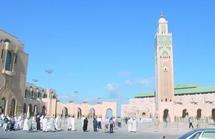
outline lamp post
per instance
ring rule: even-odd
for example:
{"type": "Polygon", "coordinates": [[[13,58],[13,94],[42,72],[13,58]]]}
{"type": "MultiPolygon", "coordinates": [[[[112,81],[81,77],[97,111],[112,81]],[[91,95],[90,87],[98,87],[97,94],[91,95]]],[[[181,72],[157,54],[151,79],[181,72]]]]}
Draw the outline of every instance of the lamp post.
{"type": "Polygon", "coordinates": [[[77,96],[79,92],[80,91],[75,91],[73,92],[74,94],[74,102],[76,99],[76,102],[77,102],[76,98],[77,99],[78,96],[77,96]]]}
{"type": "MultiPolygon", "coordinates": [[[[53,93],[52,95],[49,91],[49,95],[51,95],[51,97],[49,96],[50,99],[49,104],[49,115],[51,116],[52,115],[51,111],[52,103],[53,93]]],[[[53,72],[54,71],[50,69],[46,69],[45,72],[49,75],[51,75],[53,72]]],[[[56,117],[56,108],[55,110],[55,113],[54,113],[56,117]]],[[[50,86],[49,89],[51,88],[50,86]]],[[[56,107],[56,106],[55,105],[55,107],[56,107]]]]}

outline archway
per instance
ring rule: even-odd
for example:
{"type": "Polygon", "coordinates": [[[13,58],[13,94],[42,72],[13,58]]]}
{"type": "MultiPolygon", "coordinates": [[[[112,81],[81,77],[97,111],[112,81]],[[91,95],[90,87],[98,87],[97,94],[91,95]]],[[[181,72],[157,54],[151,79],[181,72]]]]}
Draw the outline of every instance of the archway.
{"type": "Polygon", "coordinates": [[[7,99],[3,98],[1,100],[1,112],[4,113],[5,113],[6,100],[7,99]]]}
{"type": "Polygon", "coordinates": [[[187,109],[183,109],[182,114],[182,118],[185,118],[188,114],[187,109]]]}
{"type": "Polygon", "coordinates": [[[164,122],[168,122],[169,112],[168,108],[167,110],[166,108],[163,113],[163,120],[164,122]]]}
{"type": "Polygon", "coordinates": [[[13,99],[11,100],[10,109],[10,115],[13,116],[14,116],[15,113],[16,103],[15,99],[13,99]]]}
{"type": "Polygon", "coordinates": [[[142,115],[143,117],[147,115],[146,114],[145,112],[142,112],[142,115]]]}
{"type": "Polygon", "coordinates": [[[214,122],[215,122],[215,108],[213,109],[212,110],[212,116],[211,116],[214,122]]]}
{"type": "Polygon", "coordinates": [[[201,117],[201,114],[202,110],[201,109],[197,109],[197,119],[198,121],[201,117]]]}
{"type": "Polygon", "coordinates": [[[38,109],[37,105],[34,105],[33,114],[33,115],[37,115],[38,113],[38,109]]]}
{"type": "Polygon", "coordinates": [[[46,115],[46,107],[44,105],[42,108],[42,115],[46,115]]]}
{"type": "Polygon", "coordinates": [[[81,108],[78,108],[77,111],[77,118],[80,119],[82,118],[82,112],[81,108]]]}
{"type": "Polygon", "coordinates": [[[113,113],[111,108],[108,108],[106,111],[106,118],[110,118],[113,117],[113,113]]]}
{"type": "Polygon", "coordinates": [[[23,109],[23,114],[26,114],[27,112],[27,107],[25,103],[24,102],[23,109]]]}
{"type": "Polygon", "coordinates": [[[47,94],[45,92],[43,95],[43,98],[47,98],[47,94]]]}
{"type": "Polygon", "coordinates": [[[89,115],[87,116],[91,119],[95,117],[95,110],[96,109],[92,108],[89,110],[89,115]]]}

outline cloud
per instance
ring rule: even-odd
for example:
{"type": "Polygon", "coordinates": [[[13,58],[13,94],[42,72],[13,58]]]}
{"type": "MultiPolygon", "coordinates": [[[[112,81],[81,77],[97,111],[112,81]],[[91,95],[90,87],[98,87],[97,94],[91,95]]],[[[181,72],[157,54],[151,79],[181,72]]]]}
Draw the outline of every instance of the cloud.
{"type": "Polygon", "coordinates": [[[62,95],[64,94],[58,96],[58,98],[59,100],[66,103],[70,101],[74,101],[75,97],[74,99],[74,96],[68,95],[62,95]]]}
{"type": "Polygon", "coordinates": [[[147,77],[147,78],[132,80],[130,80],[128,79],[124,81],[124,84],[128,86],[138,85],[145,86],[149,86],[150,84],[154,84],[154,77],[147,77]]]}
{"type": "Polygon", "coordinates": [[[118,76],[123,77],[129,77],[131,74],[131,72],[126,71],[122,71],[118,73],[118,76]]]}
{"type": "Polygon", "coordinates": [[[147,85],[149,85],[150,82],[149,79],[140,79],[142,80],[138,80],[137,83],[144,86],[147,85]]]}
{"type": "Polygon", "coordinates": [[[135,83],[131,80],[126,80],[124,81],[125,85],[130,86],[131,86],[135,83]]]}
{"type": "Polygon", "coordinates": [[[116,85],[112,83],[108,83],[106,86],[107,91],[109,92],[109,96],[111,99],[115,99],[119,97],[119,94],[117,85],[116,85]]]}
{"type": "Polygon", "coordinates": [[[108,92],[112,93],[117,92],[118,89],[116,85],[112,83],[108,83],[106,86],[106,88],[108,91],[108,92]]]}

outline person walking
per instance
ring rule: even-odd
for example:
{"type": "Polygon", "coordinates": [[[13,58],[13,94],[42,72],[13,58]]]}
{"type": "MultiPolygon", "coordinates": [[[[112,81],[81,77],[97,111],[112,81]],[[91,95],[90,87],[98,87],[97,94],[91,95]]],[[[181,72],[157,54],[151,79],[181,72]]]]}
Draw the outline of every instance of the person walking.
{"type": "Polygon", "coordinates": [[[194,128],[192,121],[192,118],[190,116],[188,119],[189,124],[189,128],[194,128]]]}
{"type": "Polygon", "coordinates": [[[102,129],[101,123],[102,119],[102,117],[98,117],[97,119],[98,125],[98,129],[102,129]]]}
{"type": "Polygon", "coordinates": [[[109,121],[110,129],[110,133],[113,133],[114,122],[112,116],[109,121]]]}
{"type": "Polygon", "coordinates": [[[97,128],[98,124],[97,120],[94,116],[93,122],[93,126],[94,132],[97,132],[97,128]]]}
{"type": "Polygon", "coordinates": [[[83,131],[86,132],[87,132],[88,122],[88,121],[87,117],[86,117],[83,122],[83,131]]]}
{"type": "Polygon", "coordinates": [[[36,119],[36,123],[37,131],[40,131],[41,130],[40,125],[40,115],[37,115],[36,119]]]}

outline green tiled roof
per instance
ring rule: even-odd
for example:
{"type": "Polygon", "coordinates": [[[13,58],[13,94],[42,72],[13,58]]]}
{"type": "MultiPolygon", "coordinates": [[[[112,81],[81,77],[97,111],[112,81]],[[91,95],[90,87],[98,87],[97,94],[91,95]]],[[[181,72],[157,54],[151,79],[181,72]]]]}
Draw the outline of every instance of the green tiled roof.
{"type": "Polygon", "coordinates": [[[154,92],[142,92],[144,93],[140,93],[135,96],[136,97],[154,97],[154,92]]]}
{"type": "MultiPolygon", "coordinates": [[[[196,94],[202,94],[214,92],[215,94],[215,86],[206,87],[202,87],[198,85],[192,84],[179,84],[181,85],[176,85],[174,90],[175,90],[174,94],[177,95],[186,95],[191,94],[189,95],[196,94]]],[[[140,93],[135,96],[136,98],[145,97],[154,97],[154,92],[143,92],[141,93],[140,93]]]]}

